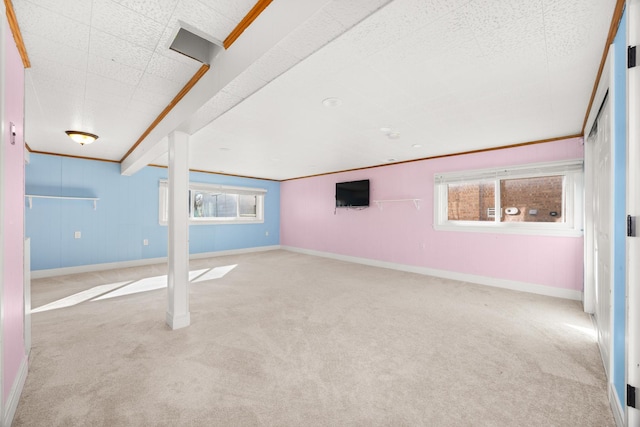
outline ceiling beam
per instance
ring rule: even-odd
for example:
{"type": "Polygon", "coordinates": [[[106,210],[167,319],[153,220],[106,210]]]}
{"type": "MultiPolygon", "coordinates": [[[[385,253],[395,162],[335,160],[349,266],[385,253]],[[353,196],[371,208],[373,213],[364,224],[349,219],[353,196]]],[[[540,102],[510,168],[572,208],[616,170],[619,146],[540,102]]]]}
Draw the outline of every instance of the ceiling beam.
{"type": "Polygon", "coordinates": [[[264,10],[273,0],[259,0],[249,12],[243,19],[228,36],[223,43],[224,48],[228,49],[235,41],[251,24],[264,10]]]}
{"type": "Polygon", "coordinates": [[[210,68],[209,64],[203,64],[190,80],[165,108],[145,131],[136,142],[123,157],[119,162],[122,162],[129,156],[152,131],[169,113],[195,85],[210,68]]]}
{"type": "Polygon", "coordinates": [[[326,3],[313,0],[279,0],[261,11],[260,19],[254,19],[252,24],[242,32],[242,36],[236,39],[230,49],[223,51],[215,58],[210,71],[204,74],[182,98],[146,136],[121,163],[121,174],[131,175],[151,163],[167,150],[162,147],[166,144],[166,135],[178,128],[217,93],[285,37],[323,7],[326,3]]]}

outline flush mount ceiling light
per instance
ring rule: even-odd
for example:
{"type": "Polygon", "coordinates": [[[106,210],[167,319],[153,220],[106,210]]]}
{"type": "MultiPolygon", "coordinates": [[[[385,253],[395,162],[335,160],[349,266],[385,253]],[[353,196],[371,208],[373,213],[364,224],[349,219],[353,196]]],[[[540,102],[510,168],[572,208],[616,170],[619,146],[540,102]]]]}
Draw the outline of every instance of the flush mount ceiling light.
{"type": "Polygon", "coordinates": [[[64,132],[74,141],[82,145],[90,144],[94,142],[98,137],[97,135],[85,132],[79,131],[68,130],[64,132]]]}
{"type": "Polygon", "coordinates": [[[420,148],[423,146],[420,144],[413,144],[412,147],[415,148],[420,148]]]}
{"type": "Polygon", "coordinates": [[[339,98],[334,97],[330,97],[323,100],[322,103],[325,107],[333,108],[342,105],[342,100],[339,98]]]}

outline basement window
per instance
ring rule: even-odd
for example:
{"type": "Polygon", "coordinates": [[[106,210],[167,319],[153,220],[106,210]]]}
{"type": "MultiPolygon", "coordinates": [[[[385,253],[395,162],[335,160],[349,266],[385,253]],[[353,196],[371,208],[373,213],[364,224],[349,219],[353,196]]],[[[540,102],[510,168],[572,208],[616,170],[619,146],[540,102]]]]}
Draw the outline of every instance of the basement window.
{"type": "MultiPolygon", "coordinates": [[[[189,214],[190,224],[231,224],[264,223],[264,198],[267,190],[258,188],[239,187],[202,183],[189,183],[189,214]]],[[[168,225],[168,189],[167,180],[161,180],[159,186],[159,221],[161,225],[168,225]]]]}
{"type": "Polygon", "coordinates": [[[434,226],[436,230],[556,235],[577,236],[582,235],[583,160],[575,160],[513,167],[435,174],[434,226]]]}

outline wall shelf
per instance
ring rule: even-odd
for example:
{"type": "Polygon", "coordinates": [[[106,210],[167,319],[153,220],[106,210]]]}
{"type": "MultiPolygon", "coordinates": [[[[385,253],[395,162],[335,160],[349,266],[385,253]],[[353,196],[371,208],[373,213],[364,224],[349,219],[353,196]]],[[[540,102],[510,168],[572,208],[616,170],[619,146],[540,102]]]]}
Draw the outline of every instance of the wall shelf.
{"type": "Polygon", "coordinates": [[[93,201],[93,206],[95,211],[97,208],[97,202],[99,198],[82,197],[64,196],[50,196],[36,195],[32,195],[26,194],[25,196],[28,200],[30,210],[32,207],[32,198],[53,199],[76,200],[86,200],[93,201]]]}
{"type": "Polygon", "coordinates": [[[380,210],[382,210],[382,205],[385,203],[406,202],[413,202],[414,205],[417,211],[418,210],[420,209],[420,205],[421,199],[414,198],[410,198],[408,199],[395,199],[377,200],[373,200],[373,202],[377,205],[380,210]]]}

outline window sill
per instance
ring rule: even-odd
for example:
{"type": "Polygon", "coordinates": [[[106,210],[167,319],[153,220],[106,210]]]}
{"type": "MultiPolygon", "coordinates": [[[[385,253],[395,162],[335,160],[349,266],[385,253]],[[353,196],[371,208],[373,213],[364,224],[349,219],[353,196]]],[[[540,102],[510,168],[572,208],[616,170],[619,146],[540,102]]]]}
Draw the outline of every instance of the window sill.
{"type": "Polygon", "coordinates": [[[434,225],[434,230],[439,231],[469,232],[473,233],[478,232],[483,233],[506,234],[532,235],[543,236],[576,237],[583,237],[583,230],[568,228],[531,227],[526,225],[520,226],[506,225],[502,224],[498,225],[489,225],[479,226],[477,225],[447,224],[434,225]]]}
{"type": "MultiPolygon", "coordinates": [[[[189,225],[216,225],[239,224],[263,224],[265,220],[244,220],[240,219],[224,220],[194,220],[189,220],[189,225]]],[[[166,222],[160,222],[160,225],[166,226],[169,224],[166,222]]]]}

